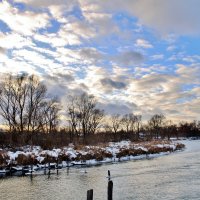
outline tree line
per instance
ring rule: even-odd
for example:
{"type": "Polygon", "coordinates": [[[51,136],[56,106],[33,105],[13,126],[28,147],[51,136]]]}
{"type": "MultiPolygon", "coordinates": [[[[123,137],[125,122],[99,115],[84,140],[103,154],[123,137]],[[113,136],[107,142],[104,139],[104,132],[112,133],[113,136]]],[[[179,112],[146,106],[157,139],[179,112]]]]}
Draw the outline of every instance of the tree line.
{"type": "Polygon", "coordinates": [[[145,124],[142,120],[142,115],[136,115],[132,113],[123,115],[117,114],[109,116],[103,110],[98,107],[98,102],[95,96],[84,93],[80,95],[68,96],[66,107],[61,106],[59,100],[48,93],[47,88],[37,76],[27,74],[13,75],[9,74],[4,77],[0,84],[0,115],[4,124],[8,128],[0,133],[0,145],[19,145],[32,144],[45,146],[56,146],[65,145],[69,143],[83,144],[93,144],[101,142],[118,141],[123,139],[138,140],[149,140],[153,139],[166,138],[185,136],[184,137],[200,136],[200,122],[195,121],[190,123],[186,122],[183,122],[176,124],[169,120],[162,114],[154,114],[145,124]],[[61,128],[59,126],[61,110],[66,112],[66,126],[61,128]]]}

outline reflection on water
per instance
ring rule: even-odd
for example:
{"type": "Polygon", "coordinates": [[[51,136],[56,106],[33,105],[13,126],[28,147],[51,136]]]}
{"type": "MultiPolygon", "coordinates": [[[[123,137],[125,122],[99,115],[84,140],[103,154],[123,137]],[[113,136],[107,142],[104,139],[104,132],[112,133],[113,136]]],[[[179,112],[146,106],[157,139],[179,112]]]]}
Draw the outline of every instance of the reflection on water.
{"type": "Polygon", "coordinates": [[[183,152],[176,153],[150,160],[132,161],[116,164],[87,168],[87,173],[82,173],[85,171],[80,168],[63,169],[59,171],[59,175],[53,174],[48,180],[48,176],[34,176],[31,182],[30,177],[12,177],[0,179],[0,200],[21,200],[25,199],[32,200],[82,200],[86,200],[86,193],[88,189],[94,189],[94,200],[102,200],[106,199],[107,189],[107,169],[111,170],[112,179],[114,184],[114,200],[130,200],[134,199],[141,200],[157,200],[163,199],[168,200],[183,199],[188,200],[200,198],[200,192],[199,188],[200,182],[200,141],[187,141],[186,144],[188,148],[183,152]]]}

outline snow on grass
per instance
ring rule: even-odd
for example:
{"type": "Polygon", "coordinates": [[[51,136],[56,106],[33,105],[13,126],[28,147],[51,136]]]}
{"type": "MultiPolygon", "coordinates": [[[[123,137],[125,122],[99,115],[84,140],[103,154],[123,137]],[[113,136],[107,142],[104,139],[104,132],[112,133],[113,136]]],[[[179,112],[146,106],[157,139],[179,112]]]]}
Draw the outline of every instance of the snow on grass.
{"type": "Polygon", "coordinates": [[[103,145],[97,146],[80,146],[76,147],[72,144],[66,147],[60,148],[55,148],[51,150],[44,150],[38,146],[28,146],[22,147],[17,151],[4,151],[4,157],[6,158],[0,165],[3,163],[8,165],[11,163],[17,165],[25,165],[33,163],[43,164],[49,162],[54,163],[58,160],[60,162],[69,162],[72,164],[79,164],[94,165],[107,162],[114,162],[131,160],[136,159],[142,159],[148,157],[154,157],[151,155],[158,154],[167,154],[176,150],[180,150],[184,148],[184,145],[173,141],[157,140],[159,141],[142,142],[134,143],[130,141],[112,142],[103,145]]]}

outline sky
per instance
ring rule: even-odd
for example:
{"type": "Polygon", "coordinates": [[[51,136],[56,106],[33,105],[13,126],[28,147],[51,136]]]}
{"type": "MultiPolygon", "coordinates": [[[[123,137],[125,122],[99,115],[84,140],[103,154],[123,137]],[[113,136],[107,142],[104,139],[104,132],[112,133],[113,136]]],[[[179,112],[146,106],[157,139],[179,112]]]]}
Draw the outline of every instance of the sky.
{"type": "Polygon", "coordinates": [[[38,75],[47,86],[49,93],[59,97],[62,103],[66,103],[68,94],[76,95],[84,92],[95,95],[99,102],[99,107],[104,109],[109,114],[124,114],[129,113],[142,114],[143,119],[148,119],[155,114],[163,114],[169,119],[176,121],[185,121],[200,120],[200,22],[200,0],[92,0],[0,0],[0,74],[9,73],[20,73],[24,72],[38,75]]]}

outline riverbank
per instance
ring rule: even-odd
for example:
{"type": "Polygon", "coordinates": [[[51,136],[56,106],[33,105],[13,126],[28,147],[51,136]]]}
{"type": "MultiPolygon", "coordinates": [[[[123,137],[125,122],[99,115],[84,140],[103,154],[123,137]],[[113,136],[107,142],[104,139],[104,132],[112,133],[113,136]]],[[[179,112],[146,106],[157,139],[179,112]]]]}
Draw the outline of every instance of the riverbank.
{"type": "MultiPolygon", "coordinates": [[[[110,170],[114,188],[113,199],[117,200],[128,199],[138,199],[142,200],[151,199],[158,200],[162,199],[166,200],[173,199],[197,199],[200,195],[199,184],[200,186],[200,170],[199,166],[200,148],[200,140],[190,140],[189,139],[178,141],[186,145],[186,148],[182,151],[171,153],[165,156],[161,154],[151,154],[157,159],[144,159],[135,161],[121,162],[113,164],[106,164],[96,167],[76,167],[64,168],[58,171],[58,175],[56,174],[57,170],[51,170],[51,174],[49,178],[47,169],[47,175],[37,175],[20,177],[6,178],[0,179],[0,186],[1,199],[17,200],[26,199],[36,199],[49,200],[60,199],[58,200],[75,199],[83,200],[87,199],[86,195],[86,191],[90,189],[94,189],[94,199],[107,199],[107,171],[110,170]]],[[[44,170],[39,172],[44,174],[44,170]]]]}
{"type": "Polygon", "coordinates": [[[28,166],[30,167],[31,165],[38,166],[33,169],[43,168],[47,166],[63,167],[77,165],[96,165],[104,163],[114,162],[137,159],[147,158],[157,154],[167,154],[179,150],[184,149],[185,145],[175,141],[159,140],[155,141],[134,143],[129,141],[123,141],[115,143],[111,142],[107,144],[102,144],[98,146],[75,146],[72,144],[66,147],[60,148],[56,148],[49,150],[45,150],[38,146],[26,146],[14,149],[0,149],[0,166],[2,170],[7,167],[28,166]]]}

